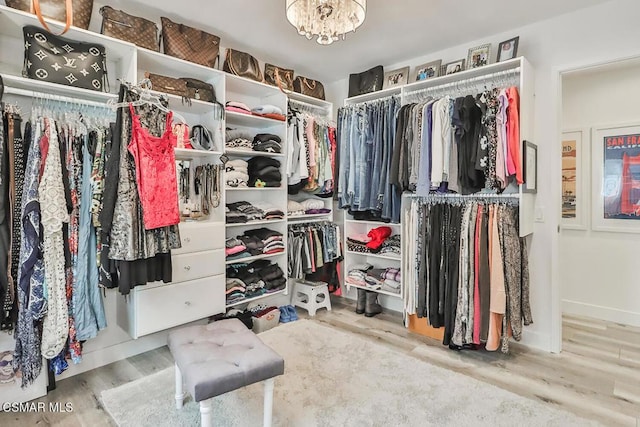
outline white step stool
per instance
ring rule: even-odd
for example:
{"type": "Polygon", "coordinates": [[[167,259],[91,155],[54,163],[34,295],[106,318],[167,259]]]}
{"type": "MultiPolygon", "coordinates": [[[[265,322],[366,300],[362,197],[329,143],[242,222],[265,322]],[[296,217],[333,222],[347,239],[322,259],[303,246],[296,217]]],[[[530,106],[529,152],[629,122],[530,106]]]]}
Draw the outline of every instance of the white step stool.
{"type": "Polygon", "coordinates": [[[310,316],[315,316],[317,310],[321,308],[325,308],[329,311],[332,311],[330,297],[327,283],[319,282],[295,281],[292,303],[294,305],[306,309],[310,316]]]}

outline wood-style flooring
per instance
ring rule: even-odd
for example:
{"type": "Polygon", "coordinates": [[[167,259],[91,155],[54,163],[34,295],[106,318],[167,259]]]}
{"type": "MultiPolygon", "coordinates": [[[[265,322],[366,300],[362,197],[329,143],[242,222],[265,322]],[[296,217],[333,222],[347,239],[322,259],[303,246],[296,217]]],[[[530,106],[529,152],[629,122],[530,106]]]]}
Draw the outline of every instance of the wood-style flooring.
{"type": "MultiPolygon", "coordinates": [[[[343,299],[334,299],[332,312],[320,310],[314,320],[336,328],[352,332],[438,366],[458,372],[513,392],[569,411],[583,417],[596,420],[607,426],[623,426],[640,427],[640,329],[601,321],[565,316],[563,330],[563,353],[556,355],[530,350],[513,343],[509,355],[479,351],[454,352],[444,347],[437,341],[411,333],[404,328],[399,314],[384,313],[373,318],[367,318],[354,312],[353,303],[343,299]]],[[[72,402],[74,411],[70,413],[0,414],[0,426],[113,426],[113,422],[100,403],[101,392],[162,370],[172,365],[173,360],[166,346],[158,349],[58,382],[56,390],[39,400],[46,402],[72,402]]],[[[533,418],[530,425],[536,425],[533,418]]]]}

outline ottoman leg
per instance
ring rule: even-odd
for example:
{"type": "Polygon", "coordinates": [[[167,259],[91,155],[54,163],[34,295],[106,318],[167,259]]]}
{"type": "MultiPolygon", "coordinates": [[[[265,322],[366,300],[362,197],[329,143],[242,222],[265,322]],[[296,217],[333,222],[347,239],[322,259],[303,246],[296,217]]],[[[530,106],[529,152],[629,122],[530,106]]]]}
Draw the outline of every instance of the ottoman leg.
{"type": "Polygon", "coordinates": [[[264,408],[263,427],[271,427],[272,423],[272,414],[273,398],[274,384],[274,380],[275,379],[271,378],[264,381],[264,408]]]}
{"type": "Polygon", "coordinates": [[[202,427],[213,427],[212,401],[211,399],[207,399],[200,402],[201,426],[202,427]]]}
{"type": "Polygon", "coordinates": [[[185,395],[183,385],[182,374],[176,362],[175,367],[175,393],[176,409],[182,409],[185,395]]]}

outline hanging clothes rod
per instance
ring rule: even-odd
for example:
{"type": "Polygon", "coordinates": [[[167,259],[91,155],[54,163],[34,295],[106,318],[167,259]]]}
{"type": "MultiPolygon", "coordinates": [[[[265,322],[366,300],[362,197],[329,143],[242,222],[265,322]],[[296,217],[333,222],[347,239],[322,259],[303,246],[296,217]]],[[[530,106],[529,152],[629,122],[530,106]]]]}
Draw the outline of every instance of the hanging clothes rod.
{"type": "Polygon", "coordinates": [[[432,193],[428,195],[408,194],[406,193],[402,196],[413,199],[458,199],[465,200],[488,199],[518,199],[521,195],[518,193],[504,193],[500,194],[486,193],[478,193],[463,195],[464,194],[446,193],[432,193]]]}
{"type": "Polygon", "coordinates": [[[291,103],[296,104],[296,105],[309,108],[322,111],[326,113],[328,113],[329,107],[325,107],[298,100],[290,98],[289,98],[288,102],[291,103]]]}
{"type": "Polygon", "coordinates": [[[518,67],[513,69],[498,72],[486,75],[474,77],[469,79],[459,80],[439,85],[408,92],[404,95],[407,97],[412,97],[433,92],[443,91],[449,89],[458,89],[462,87],[468,87],[470,88],[474,85],[485,83],[502,83],[502,82],[512,78],[519,77],[521,69],[518,67]]]}
{"type": "Polygon", "coordinates": [[[349,104],[343,107],[354,107],[361,106],[378,103],[388,101],[394,99],[394,98],[399,100],[401,98],[401,94],[393,94],[395,95],[391,95],[371,100],[365,101],[349,104]]]}
{"type": "Polygon", "coordinates": [[[53,101],[55,102],[75,104],[97,107],[105,109],[109,109],[109,106],[103,102],[99,102],[57,95],[48,94],[46,93],[16,88],[9,86],[5,86],[4,91],[5,94],[10,94],[20,96],[30,97],[53,101]]]}

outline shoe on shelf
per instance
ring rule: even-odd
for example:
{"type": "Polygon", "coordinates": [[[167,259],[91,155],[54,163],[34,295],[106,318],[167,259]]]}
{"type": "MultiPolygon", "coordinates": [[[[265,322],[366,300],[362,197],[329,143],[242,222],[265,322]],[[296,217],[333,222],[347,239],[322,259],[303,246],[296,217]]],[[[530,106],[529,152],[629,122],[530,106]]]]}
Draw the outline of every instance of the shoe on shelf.
{"type": "Polygon", "coordinates": [[[284,305],[286,306],[281,306],[279,307],[280,315],[280,323],[287,323],[292,321],[290,313],[288,309],[288,306],[284,305]]]}
{"type": "Polygon", "coordinates": [[[290,316],[290,321],[295,321],[299,320],[299,318],[295,307],[291,305],[286,306],[284,307],[287,308],[288,311],[290,316]]]}

